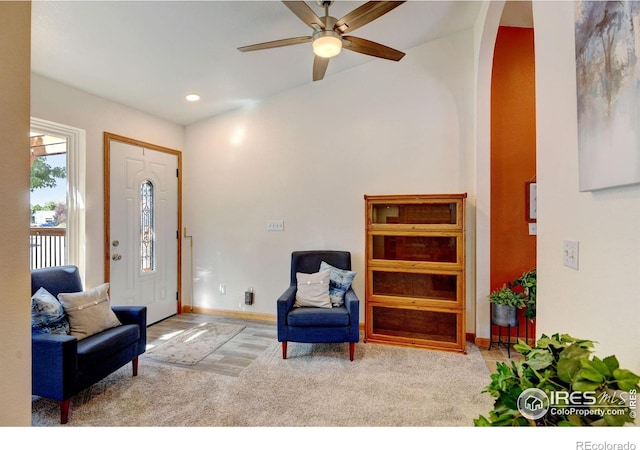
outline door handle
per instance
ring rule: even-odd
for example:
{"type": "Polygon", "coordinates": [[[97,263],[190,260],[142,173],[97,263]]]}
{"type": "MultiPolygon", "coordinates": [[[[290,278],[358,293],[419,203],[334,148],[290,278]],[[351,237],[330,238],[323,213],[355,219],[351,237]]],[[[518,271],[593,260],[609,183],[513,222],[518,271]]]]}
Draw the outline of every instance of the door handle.
{"type": "Polygon", "coordinates": [[[114,261],[118,261],[122,259],[122,255],[117,253],[112,255],[112,260],[114,261]]]}

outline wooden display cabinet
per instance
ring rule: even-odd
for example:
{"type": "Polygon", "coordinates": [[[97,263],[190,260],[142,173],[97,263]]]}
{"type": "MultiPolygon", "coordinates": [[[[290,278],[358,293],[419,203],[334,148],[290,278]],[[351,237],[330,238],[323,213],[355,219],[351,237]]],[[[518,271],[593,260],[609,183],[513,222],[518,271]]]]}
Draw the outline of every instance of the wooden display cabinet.
{"type": "Polygon", "coordinates": [[[365,329],[365,342],[373,342],[465,352],[465,204],[466,194],[451,194],[447,195],[419,195],[365,196],[366,238],[365,329]]]}

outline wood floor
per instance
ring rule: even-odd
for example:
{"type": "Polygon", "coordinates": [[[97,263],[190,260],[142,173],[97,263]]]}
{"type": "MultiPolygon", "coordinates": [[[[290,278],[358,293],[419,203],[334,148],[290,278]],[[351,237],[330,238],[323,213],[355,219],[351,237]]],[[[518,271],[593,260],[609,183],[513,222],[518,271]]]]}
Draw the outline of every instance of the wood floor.
{"type": "MultiPolygon", "coordinates": [[[[229,376],[236,377],[256,358],[266,349],[276,341],[276,325],[272,322],[245,320],[209,315],[185,313],[171,317],[148,327],[147,332],[147,349],[159,345],[181,332],[203,323],[220,322],[239,324],[245,327],[242,331],[196,365],[166,364],[198,370],[203,370],[229,376]]],[[[145,359],[144,353],[141,358],[145,359]]]]}
{"type": "MultiPolygon", "coordinates": [[[[197,370],[209,371],[228,376],[237,377],[252,361],[277,340],[276,323],[269,321],[260,321],[191,313],[183,313],[147,327],[147,348],[161,344],[178,333],[189,329],[199,324],[207,322],[223,322],[243,325],[245,327],[241,332],[210,355],[194,366],[190,366],[175,364],[174,365],[197,370]]],[[[509,358],[506,348],[494,345],[491,350],[485,349],[480,349],[486,364],[490,371],[495,372],[497,361],[508,362],[509,358]]],[[[511,349],[511,359],[522,359],[522,355],[511,349]]]]}
{"type": "Polygon", "coordinates": [[[510,358],[508,355],[507,349],[502,346],[498,347],[494,345],[490,350],[481,348],[480,351],[484,359],[485,363],[491,372],[496,372],[496,362],[507,362],[510,360],[521,360],[525,358],[519,353],[512,348],[510,352],[510,358]]]}

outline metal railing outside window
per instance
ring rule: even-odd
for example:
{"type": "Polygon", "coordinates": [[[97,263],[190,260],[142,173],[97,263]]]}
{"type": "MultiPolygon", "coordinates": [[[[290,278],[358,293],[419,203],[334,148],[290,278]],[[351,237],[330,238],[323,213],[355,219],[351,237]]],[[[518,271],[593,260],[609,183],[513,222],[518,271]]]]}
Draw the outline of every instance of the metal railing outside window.
{"type": "Polygon", "coordinates": [[[58,227],[30,227],[30,259],[31,269],[64,265],[66,264],[66,228],[58,227]]]}

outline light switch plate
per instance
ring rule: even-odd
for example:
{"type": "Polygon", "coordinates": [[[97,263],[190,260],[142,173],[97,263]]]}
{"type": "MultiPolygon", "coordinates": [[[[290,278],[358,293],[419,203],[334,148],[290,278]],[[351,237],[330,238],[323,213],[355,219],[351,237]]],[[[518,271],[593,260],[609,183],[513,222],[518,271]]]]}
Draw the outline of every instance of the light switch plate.
{"type": "Polygon", "coordinates": [[[284,221],[282,220],[276,220],[272,221],[267,222],[267,230],[270,231],[284,231],[284,221]]]}
{"type": "Polygon", "coordinates": [[[579,243],[576,241],[569,241],[565,240],[563,244],[563,264],[568,267],[578,270],[579,250],[579,243]]]}

